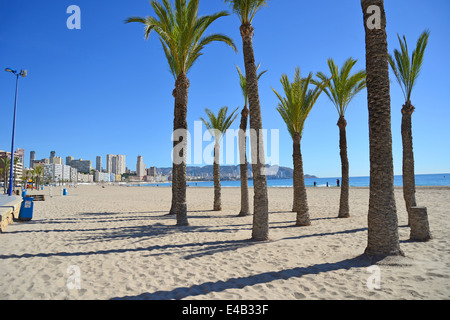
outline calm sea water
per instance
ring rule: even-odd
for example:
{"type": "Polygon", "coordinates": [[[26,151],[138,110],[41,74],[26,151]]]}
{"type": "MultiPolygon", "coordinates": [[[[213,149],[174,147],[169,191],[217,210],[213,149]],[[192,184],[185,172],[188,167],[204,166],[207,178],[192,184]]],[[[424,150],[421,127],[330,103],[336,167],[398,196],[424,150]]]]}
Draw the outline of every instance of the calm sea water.
{"type": "MultiPolygon", "coordinates": [[[[416,175],[416,186],[450,186],[450,173],[446,174],[432,174],[416,175]]],[[[313,187],[315,181],[318,187],[326,187],[328,181],[329,186],[335,186],[338,178],[334,177],[329,178],[309,178],[304,180],[307,187],[313,187]]],[[[370,183],[370,177],[350,177],[350,186],[357,187],[368,187],[370,183]]],[[[267,180],[268,187],[292,187],[293,183],[292,179],[277,179],[273,180],[267,180]]],[[[188,182],[188,186],[199,187],[213,187],[213,181],[202,181],[200,182],[188,182]]],[[[221,181],[221,187],[240,187],[240,181],[221,181]]],[[[402,186],[402,176],[394,176],[394,186],[402,186]]],[[[154,183],[152,184],[142,184],[139,186],[157,186],[168,187],[172,184],[158,184],[154,183]]],[[[249,179],[249,187],[253,187],[253,181],[249,179]]]]}

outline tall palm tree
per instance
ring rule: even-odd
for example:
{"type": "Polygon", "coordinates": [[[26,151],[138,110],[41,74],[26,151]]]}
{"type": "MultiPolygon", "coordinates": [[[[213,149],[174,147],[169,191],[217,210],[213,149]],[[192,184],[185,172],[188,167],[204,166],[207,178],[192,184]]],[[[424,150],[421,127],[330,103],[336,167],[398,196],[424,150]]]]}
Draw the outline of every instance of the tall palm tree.
{"type": "Polygon", "coordinates": [[[34,170],[35,171],[36,179],[36,189],[39,189],[41,180],[41,177],[43,177],[44,170],[43,166],[36,166],[34,170]]]}
{"type": "Polygon", "coordinates": [[[251,24],[257,12],[266,5],[268,0],[224,0],[225,3],[229,3],[234,13],[239,17],[241,25],[240,30],[243,43],[243,51],[247,85],[249,105],[250,123],[251,134],[252,162],[254,189],[254,206],[252,235],[252,239],[258,241],[264,241],[269,239],[269,224],[268,205],[267,182],[265,174],[264,141],[263,143],[261,109],[259,95],[257,70],[255,62],[253,43],[254,29],[251,24]]]}
{"type": "Polygon", "coordinates": [[[359,71],[351,75],[351,71],[357,62],[354,58],[348,58],[345,62],[340,71],[333,59],[328,59],[328,65],[331,75],[329,78],[322,72],[317,73],[317,77],[322,81],[327,81],[332,77],[333,81],[329,82],[324,91],[335,106],[338,112],[339,118],[337,125],[339,128],[340,138],[339,142],[340,150],[342,178],[339,211],[338,218],[347,218],[350,216],[349,209],[349,164],[347,150],[347,145],[346,130],[347,122],[345,118],[345,113],[349,104],[355,96],[357,94],[366,87],[366,74],[364,70],[359,71]]]}
{"type": "Polygon", "coordinates": [[[425,30],[420,36],[417,42],[416,47],[410,58],[408,48],[405,35],[402,40],[398,35],[401,52],[395,48],[393,57],[389,54],[389,62],[404,95],[405,101],[402,110],[402,120],[401,129],[403,148],[403,194],[408,214],[408,221],[410,216],[410,208],[416,206],[415,191],[415,177],[412,130],[412,114],[415,109],[411,102],[411,94],[421,70],[423,63],[425,50],[427,46],[430,32],[425,30]]]}
{"type": "MultiPolygon", "coordinates": [[[[241,89],[244,100],[244,107],[241,113],[241,119],[239,135],[239,143],[240,165],[241,191],[241,208],[240,212],[238,216],[242,217],[245,216],[250,215],[249,207],[248,188],[248,165],[246,153],[247,148],[246,135],[248,119],[249,112],[248,107],[248,94],[246,77],[238,66],[236,64],[236,68],[239,76],[241,89]]],[[[263,74],[267,72],[267,69],[258,74],[258,81],[263,74]]],[[[257,70],[258,70],[260,66],[258,63],[257,70]]]]}
{"type": "Polygon", "coordinates": [[[289,132],[293,140],[293,152],[294,176],[293,180],[294,190],[293,211],[297,212],[296,226],[306,226],[310,225],[309,209],[308,209],[306,189],[304,180],[303,163],[301,151],[301,140],[305,122],[315,103],[329,81],[321,83],[313,89],[309,89],[309,85],[312,84],[312,80],[313,74],[311,73],[305,78],[301,78],[300,68],[296,67],[295,74],[292,84],[286,74],[282,74],[281,83],[286,97],[282,97],[276,90],[272,89],[278,98],[279,102],[277,109],[287,126],[289,132]]]}
{"type": "Polygon", "coordinates": [[[390,89],[388,55],[386,26],[386,16],[384,6],[384,0],[361,0],[364,22],[365,33],[367,86],[369,121],[370,165],[370,188],[368,222],[368,242],[365,253],[370,256],[379,255],[403,255],[399,244],[398,227],[398,221],[394,194],[392,140],[391,125],[390,89]],[[380,20],[379,29],[368,22],[373,20],[375,14],[375,18],[380,20]]]}
{"type": "Polygon", "coordinates": [[[11,161],[10,159],[5,157],[6,158],[1,158],[0,161],[1,166],[3,169],[3,176],[4,186],[3,184],[4,189],[4,193],[6,193],[8,189],[10,165],[11,161]]]}
{"type": "Polygon", "coordinates": [[[231,47],[236,51],[236,46],[230,38],[222,34],[213,34],[204,36],[206,30],[213,22],[222,17],[227,16],[227,12],[223,11],[210,15],[198,17],[199,0],[175,0],[175,8],[173,8],[169,0],[163,0],[159,1],[151,0],[150,3],[157,17],[129,17],[125,23],[136,22],[145,25],[145,38],[148,39],[152,31],[155,31],[158,35],[175,81],[175,89],[172,93],[175,97],[174,132],[180,133],[179,137],[175,137],[173,152],[174,153],[173,172],[176,176],[176,182],[173,186],[175,192],[177,225],[181,226],[188,225],[186,197],[186,161],[187,139],[187,118],[188,94],[190,84],[187,73],[202,54],[202,50],[209,44],[216,41],[223,42],[231,47]]]}
{"type": "Polygon", "coordinates": [[[213,211],[222,211],[221,200],[220,170],[220,142],[224,135],[236,118],[237,116],[236,111],[237,113],[238,108],[233,111],[231,115],[227,116],[228,107],[222,107],[218,112],[217,117],[209,108],[205,109],[208,119],[200,118],[203,122],[210,133],[214,136],[215,140],[214,153],[213,176],[214,184],[214,200],[213,211]]]}

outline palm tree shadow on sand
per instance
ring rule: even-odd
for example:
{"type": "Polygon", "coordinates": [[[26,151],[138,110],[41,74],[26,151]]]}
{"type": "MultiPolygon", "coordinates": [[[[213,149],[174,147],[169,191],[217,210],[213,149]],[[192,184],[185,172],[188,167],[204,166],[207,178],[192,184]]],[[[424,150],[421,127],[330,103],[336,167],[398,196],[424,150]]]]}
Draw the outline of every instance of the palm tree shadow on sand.
{"type": "Polygon", "coordinates": [[[300,278],[306,275],[313,275],[321,273],[339,270],[348,270],[351,268],[361,268],[370,266],[373,262],[366,255],[361,255],[353,258],[344,260],[334,263],[326,263],[305,267],[298,267],[275,272],[266,272],[246,277],[232,278],[226,281],[207,282],[189,287],[182,287],[176,288],[170,291],[157,291],[152,293],[148,292],[133,296],[115,297],[111,300],[168,300],[172,299],[179,300],[189,298],[214,292],[221,292],[230,289],[241,289],[245,287],[260,284],[264,284],[279,280],[287,280],[293,278],[300,278]]]}

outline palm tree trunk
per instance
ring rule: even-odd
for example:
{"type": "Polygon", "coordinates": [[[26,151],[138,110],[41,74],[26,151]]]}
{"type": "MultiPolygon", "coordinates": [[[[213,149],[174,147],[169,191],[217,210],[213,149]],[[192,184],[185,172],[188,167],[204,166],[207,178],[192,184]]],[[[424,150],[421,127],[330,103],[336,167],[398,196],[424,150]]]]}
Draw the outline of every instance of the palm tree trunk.
{"type": "Polygon", "coordinates": [[[304,178],[303,164],[301,150],[301,137],[300,133],[295,133],[293,140],[293,157],[294,171],[293,175],[294,203],[294,209],[297,213],[296,226],[307,226],[311,225],[307,200],[307,196],[304,178]]]}
{"type": "MultiPolygon", "coordinates": [[[[177,199],[176,201],[177,191],[176,193],[177,187],[177,178],[175,161],[173,161],[172,178],[172,199],[171,208],[168,215],[176,215],[176,207],[177,199]]],[[[178,120],[176,116],[177,112],[176,108],[176,104],[175,102],[174,113],[174,119],[173,130],[175,131],[177,127],[177,120],[178,120]]],[[[174,141],[173,142],[173,158],[174,160],[176,156],[175,153],[175,148],[178,142],[174,141]]],[[[172,93],[173,96],[176,100],[176,88],[175,88],[172,93]]]]}
{"type": "Polygon", "coordinates": [[[340,204],[338,218],[346,218],[350,217],[349,210],[349,164],[347,152],[347,146],[346,129],[347,123],[344,117],[345,116],[341,116],[337,124],[339,128],[340,134],[340,150],[342,178],[341,185],[340,204]]]}
{"type": "Polygon", "coordinates": [[[413,148],[412,127],[412,123],[411,119],[414,108],[409,100],[407,101],[402,109],[402,120],[401,129],[403,148],[403,194],[408,214],[408,225],[410,224],[411,208],[416,206],[415,191],[415,180],[414,159],[413,148]]]}
{"type": "Polygon", "coordinates": [[[398,222],[393,183],[393,165],[391,123],[390,92],[386,27],[386,19],[383,0],[361,0],[364,19],[366,52],[367,89],[369,118],[370,160],[370,190],[368,220],[368,243],[365,253],[369,255],[403,255],[399,245],[398,222]],[[377,6],[380,10],[381,28],[375,28],[369,29],[368,22],[373,14],[373,10],[368,10],[370,6],[377,6]]]}
{"type": "Polygon", "coordinates": [[[176,156],[181,159],[181,164],[175,164],[176,183],[175,187],[176,207],[177,226],[185,226],[189,225],[187,215],[186,190],[186,163],[187,141],[187,115],[188,95],[190,83],[185,73],[180,73],[177,78],[176,83],[175,114],[176,130],[182,130],[182,136],[176,145],[181,144],[182,148],[176,149],[180,151],[176,156]]]}
{"type": "Polygon", "coordinates": [[[220,163],[219,165],[220,157],[220,146],[218,142],[216,141],[214,152],[213,176],[214,184],[214,203],[213,210],[216,211],[220,211],[222,210],[221,205],[221,194],[220,173],[220,163]]]}
{"type": "Polygon", "coordinates": [[[248,165],[246,151],[246,135],[249,111],[246,104],[241,114],[241,120],[239,136],[240,167],[241,191],[241,208],[240,212],[238,216],[241,217],[250,215],[249,206],[248,178],[248,165]]]}
{"type": "Polygon", "coordinates": [[[249,100],[250,122],[250,129],[252,130],[251,139],[252,149],[257,151],[252,153],[252,162],[254,189],[254,211],[253,220],[252,239],[258,241],[264,241],[269,239],[268,199],[265,171],[264,147],[262,135],[262,127],[261,110],[259,96],[257,70],[254,57],[253,42],[254,28],[249,24],[243,24],[240,28],[243,44],[244,61],[246,73],[247,87],[249,100]]]}

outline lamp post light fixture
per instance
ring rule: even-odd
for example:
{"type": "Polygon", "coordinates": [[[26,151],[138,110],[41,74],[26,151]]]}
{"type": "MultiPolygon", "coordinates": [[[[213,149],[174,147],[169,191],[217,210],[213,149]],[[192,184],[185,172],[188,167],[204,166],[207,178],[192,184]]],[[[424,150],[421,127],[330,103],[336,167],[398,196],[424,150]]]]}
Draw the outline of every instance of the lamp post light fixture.
{"type": "Polygon", "coordinates": [[[8,189],[8,195],[11,196],[13,195],[14,179],[14,149],[15,133],[16,113],[17,107],[18,85],[19,76],[24,77],[28,76],[27,75],[27,70],[22,70],[19,72],[10,68],[6,68],[5,71],[14,74],[16,77],[15,104],[14,105],[13,128],[12,133],[11,158],[10,169],[10,181],[8,189]]]}

